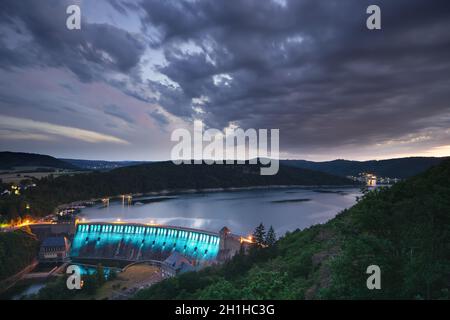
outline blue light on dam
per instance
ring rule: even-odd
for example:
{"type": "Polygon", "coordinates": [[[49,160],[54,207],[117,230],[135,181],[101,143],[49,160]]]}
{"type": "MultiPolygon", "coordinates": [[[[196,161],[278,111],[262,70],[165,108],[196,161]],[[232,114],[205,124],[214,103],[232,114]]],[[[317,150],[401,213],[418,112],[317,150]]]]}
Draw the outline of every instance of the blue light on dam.
{"type": "Polygon", "coordinates": [[[176,227],[130,224],[91,223],[93,224],[78,224],[76,233],[72,244],[71,255],[74,258],[120,259],[129,261],[148,260],[162,260],[168,257],[172,252],[176,251],[193,260],[198,262],[214,260],[218,254],[220,238],[216,234],[204,231],[176,227]]]}

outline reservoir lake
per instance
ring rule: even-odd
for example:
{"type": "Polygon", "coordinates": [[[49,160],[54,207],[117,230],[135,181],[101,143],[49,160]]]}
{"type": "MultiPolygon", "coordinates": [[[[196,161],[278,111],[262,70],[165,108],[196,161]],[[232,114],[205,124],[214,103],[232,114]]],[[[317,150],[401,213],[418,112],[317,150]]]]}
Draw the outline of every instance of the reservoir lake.
{"type": "Polygon", "coordinates": [[[229,191],[186,193],[175,195],[134,198],[131,206],[121,201],[111,201],[108,207],[99,205],[82,209],[80,216],[91,222],[102,221],[106,222],[121,221],[140,223],[153,223],[194,228],[217,232],[226,225],[233,233],[243,235],[251,234],[256,226],[262,222],[267,228],[272,225],[279,237],[287,231],[292,231],[298,228],[303,229],[312,225],[326,222],[344,209],[353,206],[361,194],[359,188],[330,188],[316,187],[314,188],[273,188],[229,191]]]}

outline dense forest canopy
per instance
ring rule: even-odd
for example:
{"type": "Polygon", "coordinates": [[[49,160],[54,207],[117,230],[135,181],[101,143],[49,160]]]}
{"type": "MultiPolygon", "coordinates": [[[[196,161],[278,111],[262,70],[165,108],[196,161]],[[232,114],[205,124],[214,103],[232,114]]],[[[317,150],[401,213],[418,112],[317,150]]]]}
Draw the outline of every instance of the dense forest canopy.
{"type": "Polygon", "coordinates": [[[35,236],[31,234],[29,230],[17,230],[19,231],[0,233],[0,281],[17,273],[30,264],[36,257],[38,249],[38,241],[35,236]]]}

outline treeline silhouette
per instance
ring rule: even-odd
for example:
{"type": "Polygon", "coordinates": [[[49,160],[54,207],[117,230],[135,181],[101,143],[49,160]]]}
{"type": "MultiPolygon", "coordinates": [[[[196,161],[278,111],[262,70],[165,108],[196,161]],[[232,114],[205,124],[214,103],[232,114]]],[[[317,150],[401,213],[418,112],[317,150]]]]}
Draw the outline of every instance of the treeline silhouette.
{"type": "Polygon", "coordinates": [[[342,160],[340,159],[331,161],[317,162],[302,160],[282,160],[281,163],[285,165],[324,172],[335,175],[342,176],[356,176],[360,173],[365,172],[371,173],[381,177],[398,178],[402,179],[412,177],[425,171],[431,167],[439,164],[450,157],[406,157],[408,158],[403,158],[380,160],[358,161],[342,160]]]}

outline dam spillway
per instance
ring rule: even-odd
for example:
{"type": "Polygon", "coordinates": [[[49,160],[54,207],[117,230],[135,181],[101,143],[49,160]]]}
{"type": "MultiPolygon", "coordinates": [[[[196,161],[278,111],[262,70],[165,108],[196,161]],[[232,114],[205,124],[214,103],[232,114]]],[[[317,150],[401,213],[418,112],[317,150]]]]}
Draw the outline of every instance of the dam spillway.
{"type": "Polygon", "coordinates": [[[220,239],[218,234],[211,232],[179,227],[140,224],[94,223],[82,223],[77,225],[75,235],[72,243],[71,256],[74,259],[112,259],[130,261],[153,260],[164,260],[172,253],[176,251],[180,253],[192,261],[198,263],[214,261],[218,255],[220,239]]]}

